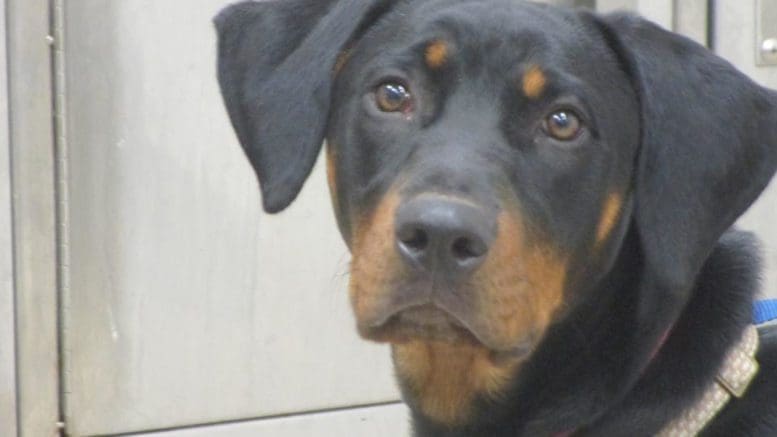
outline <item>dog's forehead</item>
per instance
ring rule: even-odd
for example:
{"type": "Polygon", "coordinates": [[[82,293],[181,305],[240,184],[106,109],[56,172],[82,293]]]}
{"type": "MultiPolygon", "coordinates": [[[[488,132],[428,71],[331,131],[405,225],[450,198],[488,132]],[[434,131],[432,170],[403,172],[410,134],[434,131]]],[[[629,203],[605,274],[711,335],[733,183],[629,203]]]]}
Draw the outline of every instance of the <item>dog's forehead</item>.
{"type": "Polygon", "coordinates": [[[460,62],[472,65],[486,65],[492,68],[510,68],[518,63],[530,61],[564,69],[585,67],[595,57],[586,55],[602,47],[601,39],[597,38],[576,12],[568,9],[516,0],[492,0],[438,1],[411,1],[396,9],[392,19],[385,20],[376,31],[380,38],[369,38],[377,47],[373,47],[374,53],[379,56],[415,50],[421,54],[430,43],[437,43],[432,48],[432,65],[441,61],[460,62]]]}
{"type": "Polygon", "coordinates": [[[453,27],[461,29],[474,30],[481,34],[506,35],[525,33],[532,30],[539,32],[544,31],[549,34],[562,35],[570,29],[569,22],[576,14],[567,9],[522,1],[496,0],[444,1],[437,1],[428,2],[411,2],[407,7],[411,9],[411,13],[404,13],[418,30],[426,28],[453,27]]]}

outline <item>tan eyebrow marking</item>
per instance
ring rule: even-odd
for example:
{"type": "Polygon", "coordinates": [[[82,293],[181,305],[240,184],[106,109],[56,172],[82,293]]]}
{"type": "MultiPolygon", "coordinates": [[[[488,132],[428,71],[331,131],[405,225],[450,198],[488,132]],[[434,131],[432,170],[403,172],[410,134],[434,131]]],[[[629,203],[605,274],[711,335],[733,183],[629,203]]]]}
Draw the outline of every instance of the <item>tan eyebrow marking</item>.
{"type": "Polygon", "coordinates": [[[342,69],[349,60],[351,55],[351,50],[344,50],[338,54],[333,70],[335,75],[339,74],[342,69]]]}
{"type": "Polygon", "coordinates": [[[539,66],[533,65],[528,68],[523,77],[522,84],[522,89],[525,95],[531,99],[535,99],[541,96],[547,83],[547,78],[539,66]]]}
{"type": "Polygon", "coordinates": [[[438,39],[433,41],[427,45],[425,52],[425,60],[428,67],[432,69],[437,69],[443,66],[447,62],[449,53],[448,44],[444,41],[438,39]]]}

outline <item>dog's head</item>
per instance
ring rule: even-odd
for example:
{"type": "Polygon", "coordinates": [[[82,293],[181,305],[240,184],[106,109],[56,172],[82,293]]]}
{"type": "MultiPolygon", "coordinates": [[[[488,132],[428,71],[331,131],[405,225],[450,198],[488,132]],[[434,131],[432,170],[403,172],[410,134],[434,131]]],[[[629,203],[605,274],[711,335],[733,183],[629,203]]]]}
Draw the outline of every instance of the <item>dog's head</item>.
{"type": "MultiPolygon", "coordinates": [[[[717,240],[764,188],[777,167],[777,99],[698,45],[640,19],[624,15],[604,16],[509,0],[286,0],[229,6],[216,20],[219,33],[219,79],[234,128],[260,180],[265,210],[276,213],[290,204],[301,188],[325,140],[330,189],[340,230],[352,253],[350,293],[360,333],[366,338],[393,343],[400,376],[420,380],[432,344],[470,357],[483,374],[477,390],[493,393],[542,342],[549,328],[597,296],[594,292],[617,260],[629,233],[639,241],[639,288],[634,308],[634,334],[645,339],[634,353],[637,369],[685,304],[695,276],[717,240]]],[[[439,407],[439,420],[455,420],[457,413],[439,407]]]]}

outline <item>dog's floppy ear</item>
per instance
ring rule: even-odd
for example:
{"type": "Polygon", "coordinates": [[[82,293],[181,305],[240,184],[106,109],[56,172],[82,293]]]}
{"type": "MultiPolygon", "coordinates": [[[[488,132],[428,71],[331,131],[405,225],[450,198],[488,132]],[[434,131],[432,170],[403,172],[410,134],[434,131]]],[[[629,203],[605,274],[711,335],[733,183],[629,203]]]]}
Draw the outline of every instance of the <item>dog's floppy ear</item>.
{"type": "Polygon", "coordinates": [[[609,42],[618,53],[632,78],[640,100],[642,124],[642,134],[636,178],[636,198],[635,220],[642,244],[647,271],[663,290],[689,290],[698,272],[719,238],[760,194],[774,174],[777,167],[777,93],[760,87],[728,63],[689,39],[664,30],[646,20],[627,14],[615,14],[599,18],[609,42]]]}
{"type": "Polygon", "coordinates": [[[314,164],[325,136],[325,126],[329,113],[332,73],[338,54],[358,30],[366,26],[365,20],[373,20],[390,0],[278,0],[259,2],[243,2],[226,7],[214,20],[218,34],[218,78],[229,115],[239,140],[259,179],[265,210],[272,213],[281,211],[295,199],[314,164]]]}

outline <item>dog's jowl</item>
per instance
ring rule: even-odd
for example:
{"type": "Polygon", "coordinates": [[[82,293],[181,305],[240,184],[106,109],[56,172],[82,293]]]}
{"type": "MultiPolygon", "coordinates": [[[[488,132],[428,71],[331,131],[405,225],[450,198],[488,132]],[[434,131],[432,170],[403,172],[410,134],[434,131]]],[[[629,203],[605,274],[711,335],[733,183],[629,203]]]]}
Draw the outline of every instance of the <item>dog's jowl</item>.
{"type": "Polygon", "coordinates": [[[295,199],[326,140],[330,190],[340,231],[352,254],[349,292],[359,333],[366,339],[391,344],[398,382],[411,411],[416,436],[559,436],[678,435],[777,436],[777,330],[751,327],[751,305],[758,288],[759,263],[754,238],[730,227],[767,185],[777,169],[777,93],[760,87],[701,46],[632,15],[603,15],[509,0],[280,0],[237,3],[216,17],[219,40],[218,78],[236,134],[259,178],[265,210],[275,214],[295,199]]]}

